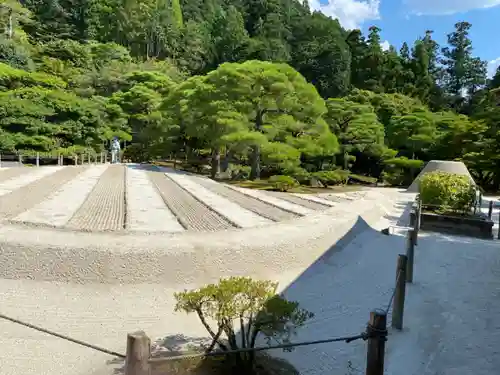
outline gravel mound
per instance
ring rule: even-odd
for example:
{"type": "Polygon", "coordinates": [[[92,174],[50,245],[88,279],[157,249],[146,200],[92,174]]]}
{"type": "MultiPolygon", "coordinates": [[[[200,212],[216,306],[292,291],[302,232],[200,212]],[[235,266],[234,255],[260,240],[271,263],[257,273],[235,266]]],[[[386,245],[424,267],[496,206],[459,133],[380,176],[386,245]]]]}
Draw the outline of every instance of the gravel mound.
{"type": "Polygon", "coordinates": [[[88,195],[97,183],[101,175],[105,172],[107,165],[100,165],[91,168],[77,167],[72,169],[83,171],[81,173],[63,185],[45,200],[14,218],[14,220],[26,223],[37,224],[58,227],[64,227],[78,209],[83,203],[88,195]]]}
{"type": "Polygon", "coordinates": [[[267,191],[266,193],[281,199],[285,200],[297,205],[303,206],[307,208],[315,211],[328,209],[331,206],[324,204],[322,204],[316,201],[304,199],[298,196],[289,193],[285,193],[274,191],[267,191]]]}
{"type": "Polygon", "coordinates": [[[49,197],[64,184],[70,181],[86,169],[82,167],[63,167],[62,169],[56,170],[52,173],[43,177],[0,197],[0,215],[6,219],[10,219],[28,210],[49,197]]]}
{"type": "Polygon", "coordinates": [[[127,211],[126,220],[126,229],[130,231],[155,232],[182,232],[185,230],[177,218],[166,205],[158,190],[149,179],[147,170],[138,166],[129,166],[126,170],[127,211]]]}
{"type": "Polygon", "coordinates": [[[0,183],[20,176],[26,174],[31,173],[29,172],[33,170],[30,168],[20,168],[15,167],[17,168],[0,168],[0,183]]]}
{"type": "Polygon", "coordinates": [[[256,213],[261,216],[276,222],[288,220],[299,217],[299,215],[286,211],[234,190],[223,184],[204,178],[197,178],[197,182],[201,185],[217,194],[218,194],[236,203],[242,207],[256,213]]]}
{"type": "Polygon", "coordinates": [[[125,166],[119,165],[111,165],[103,174],[94,188],[85,201],[68,223],[67,228],[89,231],[115,231],[124,229],[125,217],[125,166]]]}
{"type": "Polygon", "coordinates": [[[419,182],[423,175],[432,172],[439,171],[457,174],[467,176],[471,181],[475,183],[467,168],[463,162],[452,161],[430,160],[424,168],[419,174],[407,190],[408,192],[413,193],[419,193],[419,182]]]}
{"type": "Polygon", "coordinates": [[[148,174],[150,180],[157,188],[165,203],[176,216],[181,224],[188,230],[199,231],[218,231],[233,228],[230,222],[195,198],[170,179],[166,177],[162,172],[150,171],[148,174]]]}
{"type": "Polygon", "coordinates": [[[213,210],[224,217],[234,225],[241,228],[248,228],[267,225],[271,221],[261,216],[256,214],[221,196],[216,194],[196,183],[196,178],[185,173],[181,173],[173,170],[165,173],[165,175],[177,184],[213,210]]]}

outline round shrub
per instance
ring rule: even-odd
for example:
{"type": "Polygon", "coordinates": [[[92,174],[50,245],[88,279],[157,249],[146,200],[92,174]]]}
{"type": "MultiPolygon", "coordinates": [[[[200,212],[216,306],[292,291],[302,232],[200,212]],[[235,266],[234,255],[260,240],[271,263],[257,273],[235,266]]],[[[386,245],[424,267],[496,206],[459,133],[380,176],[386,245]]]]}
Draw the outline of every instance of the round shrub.
{"type": "Polygon", "coordinates": [[[347,183],[349,178],[349,172],[345,171],[338,170],[334,171],[321,171],[313,173],[313,176],[317,178],[323,185],[328,186],[338,185],[347,183]]]}
{"type": "Polygon", "coordinates": [[[464,213],[470,212],[474,205],[476,198],[476,188],[474,183],[466,176],[444,172],[437,171],[425,174],[420,180],[419,187],[420,196],[423,205],[432,210],[445,211],[452,211],[464,213]]]}
{"type": "Polygon", "coordinates": [[[274,190],[285,192],[299,186],[299,183],[293,178],[289,176],[279,175],[274,175],[269,178],[269,182],[273,185],[274,190]]]}
{"type": "Polygon", "coordinates": [[[283,171],[286,175],[290,176],[297,180],[299,184],[304,185],[308,185],[310,184],[311,174],[306,170],[302,168],[298,167],[292,169],[283,171]]]}

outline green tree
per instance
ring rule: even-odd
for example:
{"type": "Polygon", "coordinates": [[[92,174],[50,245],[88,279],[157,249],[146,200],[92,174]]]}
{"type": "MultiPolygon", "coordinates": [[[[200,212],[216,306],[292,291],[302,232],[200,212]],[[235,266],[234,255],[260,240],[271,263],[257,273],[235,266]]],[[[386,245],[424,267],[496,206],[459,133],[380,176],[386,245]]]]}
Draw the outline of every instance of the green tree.
{"type": "Polygon", "coordinates": [[[455,26],[455,31],[447,35],[449,47],[443,48],[443,64],[445,68],[445,86],[447,91],[453,98],[453,102],[454,108],[459,109],[464,105],[465,100],[464,96],[472,94],[480,87],[486,83],[486,62],[480,60],[472,55],[472,43],[469,36],[469,31],[472,25],[467,22],[458,22],[455,26]]]}
{"type": "MultiPolygon", "coordinates": [[[[235,277],[220,280],[218,284],[211,284],[196,290],[175,293],[176,305],[175,310],[190,313],[196,313],[200,321],[211,337],[212,342],[206,352],[212,351],[216,346],[222,351],[254,348],[260,336],[268,341],[269,346],[273,340],[282,343],[288,343],[297,328],[301,326],[309,319],[313,317],[312,313],[300,308],[297,302],[289,301],[282,297],[277,295],[277,284],[269,281],[256,281],[249,278],[235,277]],[[239,329],[239,338],[236,336],[239,329]]],[[[256,356],[252,350],[235,356],[236,372],[243,374],[253,374],[256,356]]]]}
{"type": "Polygon", "coordinates": [[[341,150],[343,157],[343,166],[346,171],[348,167],[349,154],[353,152],[364,152],[376,145],[383,145],[384,139],[384,127],[378,120],[377,116],[372,106],[368,104],[363,105],[343,99],[327,99],[327,106],[328,112],[325,118],[331,130],[337,137],[341,146],[341,150]]]}
{"type": "MultiPolygon", "coordinates": [[[[264,134],[268,140],[276,140],[284,142],[291,138],[311,137],[311,139],[324,135],[328,130],[321,118],[326,110],[325,104],[314,87],[306,81],[302,75],[286,64],[276,64],[258,61],[248,61],[242,64],[226,63],[207,75],[207,82],[218,91],[212,91],[208,97],[225,100],[230,105],[239,113],[243,115],[248,125],[248,131],[264,134]]],[[[261,166],[261,155],[262,137],[251,146],[251,179],[260,178],[261,166]]]]}

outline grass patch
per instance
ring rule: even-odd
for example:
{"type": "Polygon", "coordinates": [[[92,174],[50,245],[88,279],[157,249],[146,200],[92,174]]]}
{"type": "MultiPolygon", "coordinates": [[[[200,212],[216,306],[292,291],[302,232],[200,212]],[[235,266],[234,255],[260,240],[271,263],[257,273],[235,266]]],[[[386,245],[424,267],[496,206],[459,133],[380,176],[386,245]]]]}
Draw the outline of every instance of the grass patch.
{"type": "MultiPolygon", "coordinates": [[[[292,189],[287,192],[291,193],[314,194],[322,193],[343,192],[350,192],[362,190],[363,188],[362,186],[354,185],[338,185],[325,188],[319,188],[304,186],[300,186],[292,189]]],[[[236,181],[220,181],[232,185],[239,186],[239,187],[252,189],[259,190],[268,190],[270,191],[274,189],[274,185],[266,179],[258,180],[250,181],[252,180],[236,181]]]]}

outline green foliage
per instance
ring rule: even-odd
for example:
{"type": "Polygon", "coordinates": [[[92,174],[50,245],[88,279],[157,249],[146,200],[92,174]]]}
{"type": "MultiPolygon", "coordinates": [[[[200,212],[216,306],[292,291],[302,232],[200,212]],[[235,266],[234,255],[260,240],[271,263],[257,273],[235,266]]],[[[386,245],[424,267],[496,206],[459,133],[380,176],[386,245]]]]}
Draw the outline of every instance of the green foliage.
{"type": "Polygon", "coordinates": [[[365,184],[370,185],[376,184],[378,179],[373,177],[360,175],[356,174],[350,174],[349,177],[349,181],[357,183],[365,184]]]}
{"type": "Polygon", "coordinates": [[[315,172],[311,175],[318,179],[323,185],[328,186],[347,184],[349,177],[349,171],[336,170],[334,171],[321,171],[315,172]]]}
{"type": "Polygon", "coordinates": [[[5,103],[1,104],[0,149],[14,151],[19,148],[37,151],[84,147],[100,151],[113,134],[126,138],[136,161],[162,159],[174,154],[204,170],[209,159],[212,177],[219,175],[233,163],[251,173],[240,177],[255,179],[286,174],[306,184],[313,173],[341,168],[356,173],[352,181],[366,183],[358,176],[380,177],[396,185],[410,184],[421,166],[407,160],[464,160],[478,184],[489,190],[500,190],[500,140],[498,126],[500,119],[500,71],[486,81],[485,62],[474,56],[469,23],[458,21],[444,46],[439,46],[430,30],[414,41],[404,42],[399,52],[393,46],[384,52],[380,46],[381,30],[372,26],[364,36],[361,30],[344,30],[338,21],[310,9],[308,2],[275,0],[262,1],[188,0],[123,2],[115,0],[68,1],[28,0],[24,1],[4,0],[0,12],[0,92],[5,103]]]}
{"type": "Polygon", "coordinates": [[[274,175],[269,178],[269,182],[272,184],[274,189],[278,191],[285,192],[289,191],[290,190],[299,186],[299,182],[292,177],[283,175],[274,175]]]}
{"type": "Polygon", "coordinates": [[[476,198],[476,189],[474,183],[466,176],[442,172],[431,172],[422,176],[419,182],[419,191],[423,206],[431,210],[442,211],[449,211],[458,212],[464,214],[469,214],[474,205],[476,198]]]}
{"type": "Polygon", "coordinates": [[[394,186],[409,186],[413,181],[423,167],[424,163],[422,160],[409,159],[403,156],[402,157],[390,158],[384,161],[385,166],[384,171],[381,177],[384,182],[394,186]]]}
{"type": "MultiPolygon", "coordinates": [[[[262,337],[267,340],[269,344],[276,342],[284,343],[289,342],[296,329],[301,326],[309,319],[313,317],[312,313],[300,308],[297,302],[289,301],[276,294],[278,284],[268,281],[259,281],[244,277],[233,277],[226,279],[221,279],[218,284],[211,284],[198,289],[175,294],[176,304],[175,310],[190,313],[196,313],[212,338],[212,343],[209,348],[211,352],[216,346],[223,351],[255,347],[258,338],[262,337]],[[237,339],[235,325],[238,326],[240,338],[237,339]]],[[[255,353],[242,353],[237,355],[236,366],[238,372],[244,372],[253,369],[255,364],[255,353]]]]}

